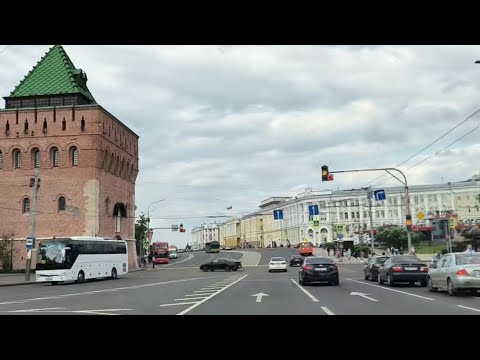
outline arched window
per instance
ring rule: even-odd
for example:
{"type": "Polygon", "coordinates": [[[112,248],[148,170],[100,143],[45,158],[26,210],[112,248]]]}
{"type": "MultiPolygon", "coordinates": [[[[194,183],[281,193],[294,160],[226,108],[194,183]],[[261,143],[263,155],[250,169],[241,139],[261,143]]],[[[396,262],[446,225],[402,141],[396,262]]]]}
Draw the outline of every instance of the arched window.
{"type": "Polygon", "coordinates": [[[65,211],[66,209],[66,201],[65,197],[61,196],[60,198],[59,196],[58,203],[58,209],[59,213],[61,211],[65,211]]]}
{"type": "Polygon", "coordinates": [[[62,122],[62,131],[65,131],[66,129],[66,122],[65,117],[62,122]]]}
{"type": "Polygon", "coordinates": [[[22,165],[22,155],[20,150],[19,149],[15,149],[13,152],[13,155],[14,169],[20,169],[22,165]]]}
{"type": "Polygon", "coordinates": [[[43,132],[46,133],[47,133],[47,129],[48,125],[47,126],[47,121],[48,120],[44,119],[43,126],[43,132]]]}
{"type": "Polygon", "coordinates": [[[81,124],[81,131],[85,131],[85,121],[82,115],[81,124]]]}
{"type": "Polygon", "coordinates": [[[107,216],[109,213],[110,199],[107,197],[105,201],[105,205],[107,216]]]}
{"type": "Polygon", "coordinates": [[[22,208],[22,212],[25,213],[29,213],[30,211],[30,200],[29,198],[25,198],[23,199],[22,208]]]}
{"type": "Polygon", "coordinates": [[[27,134],[28,134],[28,121],[26,118],[24,125],[24,133],[27,134]]]}
{"type": "Polygon", "coordinates": [[[124,178],[124,165],[125,167],[124,159],[122,159],[121,164],[120,175],[119,173],[120,177],[124,178]]]}
{"type": "Polygon", "coordinates": [[[79,157],[78,150],[76,147],[72,147],[70,151],[71,151],[71,162],[72,166],[78,166],[79,160],[78,155],[79,157]]]}
{"type": "Polygon", "coordinates": [[[109,170],[112,174],[114,170],[115,160],[113,152],[110,157],[110,158],[109,170]]]}
{"type": "Polygon", "coordinates": [[[55,147],[51,149],[51,156],[52,166],[55,167],[59,167],[59,151],[57,147],[55,147]]]}
{"type": "Polygon", "coordinates": [[[32,150],[32,161],[35,169],[36,168],[40,168],[41,162],[41,154],[39,149],[37,148],[36,148],[32,150]]]}
{"type": "Polygon", "coordinates": [[[108,150],[105,150],[103,162],[103,164],[102,168],[106,171],[108,171],[108,165],[109,157],[108,150]]]}

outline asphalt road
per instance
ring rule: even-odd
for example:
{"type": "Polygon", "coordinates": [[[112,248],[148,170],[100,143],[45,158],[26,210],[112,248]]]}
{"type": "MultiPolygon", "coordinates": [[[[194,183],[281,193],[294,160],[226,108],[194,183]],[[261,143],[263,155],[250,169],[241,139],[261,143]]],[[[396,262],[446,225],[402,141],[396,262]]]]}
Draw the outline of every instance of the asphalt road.
{"type": "Polygon", "coordinates": [[[445,293],[431,293],[424,287],[397,286],[391,287],[364,280],[361,264],[340,264],[340,286],[321,285],[303,286],[298,285],[298,268],[289,268],[287,273],[269,273],[264,264],[273,256],[289,256],[293,249],[280,249],[259,250],[262,255],[258,266],[246,267],[236,272],[201,272],[198,267],[202,262],[229,254],[235,258],[241,258],[244,254],[236,252],[223,252],[219,254],[193,253],[184,253],[169,266],[131,273],[116,280],[103,280],[77,284],[68,284],[56,286],[39,284],[0,288],[0,314],[102,314],[107,315],[124,314],[215,315],[219,314],[238,315],[264,315],[268,314],[289,315],[469,315],[480,314],[480,294],[452,297],[445,293]]]}

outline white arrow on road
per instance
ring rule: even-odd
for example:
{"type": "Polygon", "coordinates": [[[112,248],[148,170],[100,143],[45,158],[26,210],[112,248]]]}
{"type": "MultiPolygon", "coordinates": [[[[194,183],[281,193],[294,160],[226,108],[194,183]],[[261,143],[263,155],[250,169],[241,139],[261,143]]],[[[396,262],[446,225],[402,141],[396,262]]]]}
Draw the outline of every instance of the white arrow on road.
{"type": "Polygon", "coordinates": [[[370,295],[368,294],[356,292],[351,292],[350,295],[353,296],[359,296],[363,298],[367,299],[374,302],[375,302],[379,301],[377,300],[368,296],[370,295]]]}
{"type": "Polygon", "coordinates": [[[262,301],[262,297],[266,296],[270,296],[267,294],[262,293],[258,293],[256,294],[250,295],[256,297],[256,302],[258,303],[262,301]]]}

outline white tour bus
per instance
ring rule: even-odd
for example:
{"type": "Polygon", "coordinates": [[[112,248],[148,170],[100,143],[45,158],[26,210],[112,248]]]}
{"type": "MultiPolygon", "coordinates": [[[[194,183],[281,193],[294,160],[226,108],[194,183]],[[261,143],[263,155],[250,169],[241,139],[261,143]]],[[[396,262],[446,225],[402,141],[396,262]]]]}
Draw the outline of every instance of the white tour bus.
{"type": "Polygon", "coordinates": [[[111,278],[116,279],[118,275],[123,275],[128,273],[128,258],[127,245],[125,241],[117,240],[107,240],[103,238],[93,237],[67,237],[69,238],[39,239],[39,246],[37,251],[36,274],[36,282],[50,282],[53,284],[69,281],[83,282],[90,279],[107,278],[111,278]]]}

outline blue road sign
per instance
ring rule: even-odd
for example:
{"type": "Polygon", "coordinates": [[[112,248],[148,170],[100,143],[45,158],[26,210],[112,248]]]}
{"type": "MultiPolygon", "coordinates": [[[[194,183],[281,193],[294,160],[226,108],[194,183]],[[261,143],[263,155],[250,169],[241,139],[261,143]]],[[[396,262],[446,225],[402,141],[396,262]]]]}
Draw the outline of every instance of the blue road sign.
{"type": "Polygon", "coordinates": [[[376,201],[382,201],[386,200],[386,195],[384,190],[382,189],[383,190],[378,190],[374,191],[374,196],[376,201]]]}
{"type": "Polygon", "coordinates": [[[29,250],[34,248],[35,244],[35,238],[33,237],[27,237],[26,242],[26,248],[29,249],[29,250]]]}
{"type": "Polygon", "coordinates": [[[341,240],[342,238],[343,240],[343,234],[339,234],[337,237],[337,239],[341,240]]]}
{"type": "Polygon", "coordinates": [[[319,209],[318,205],[312,205],[310,206],[309,207],[309,215],[312,216],[319,215],[319,209]]]}
{"type": "Polygon", "coordinates": [[[274,220],[282,220],[283,218],[283,210],[274,210],[273,215],[274,213],[274,220]]]}

